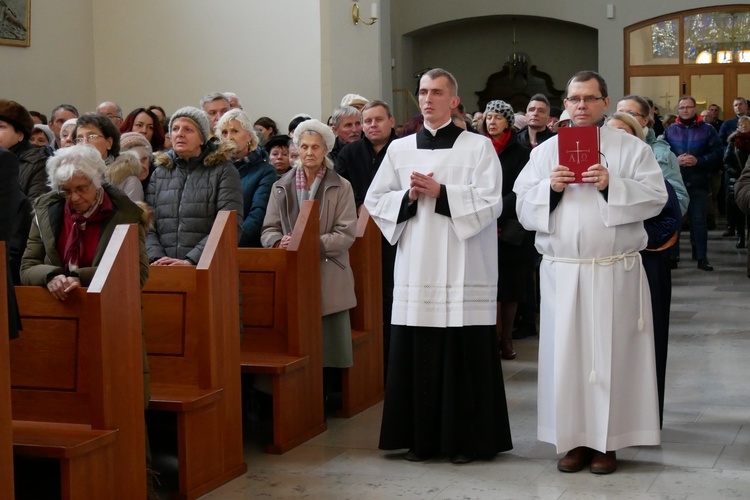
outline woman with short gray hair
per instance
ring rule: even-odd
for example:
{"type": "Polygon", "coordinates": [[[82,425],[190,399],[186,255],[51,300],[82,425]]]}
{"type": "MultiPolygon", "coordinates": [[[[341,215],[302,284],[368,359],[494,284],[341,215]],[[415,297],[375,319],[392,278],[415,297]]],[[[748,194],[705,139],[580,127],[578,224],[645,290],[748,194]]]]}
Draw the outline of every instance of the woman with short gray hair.
{"type": "MultiPolygon", "coordinates": [[[[335,138],[331,128],[317,120],[307,120],[298,125],[294,133],[294,141],[300,152],[299,162],[274,184],[265,217],[261,239],[264,247],[287,248],[303,201],[308,200],[318,200],[320,213],[320,231],[323,333],[323,366],[329,368],[344,368],[353,364],[349,309],[356,305],[353,275],[350,265],[348,249],[354,244],[357,219],[352,188],[349,182],[334,171],[332,162],[326,155],[334,147],[335,138]]],[[[328,370],[326,380],[335,373],[328,370]]]]}
{"type": "Polygon", "coordinates": [[[233,162],[240,176],[242,185],[244,213],[243,229],[239,241],[239,247],[261,247],[260,236],[272,185],[277,179],[275,168],[265,160],[258,147],[258,140],[252,122],[247,114],[241,108],[233,108],[220,118],[215,127],[215,135],[221,138],[222,143],[228,143],[234,147],[233,162]]]}
{"type": "Polygon", "coordinates": [[[98,150],[86,145],[78,145],[58,150],[47,164],[47,172],[51,191],[39,198],[35,208],[35,215],[21,264],[21,282],[25,285],[46,286],[52,295],[59,300],[66,300],[69,292],[78,287],[89,285],[117,224],[140,223],[140,265],[141,286],[148,278],[148,261],[145,248],[145,242],[148,214],[134,203],[121,191],[104,182],[106,166],[98,150]]]}

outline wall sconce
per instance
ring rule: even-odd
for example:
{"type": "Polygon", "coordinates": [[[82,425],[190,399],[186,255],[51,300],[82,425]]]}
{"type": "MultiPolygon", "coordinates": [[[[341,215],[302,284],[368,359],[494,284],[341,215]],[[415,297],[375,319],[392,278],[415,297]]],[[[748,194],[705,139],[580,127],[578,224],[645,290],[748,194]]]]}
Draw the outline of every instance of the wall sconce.
{"type": "Polygon", "coordinates": [[[375,2],[371,4],[371,9],[370,18],[369,22],[360,17],[360,12],[358,4],[356,0],[355,0],[353,5],[352,12],[352,16],[353,24],[356,25],[360,22],[366,25],[372,25],[376,23],[378,19],[378,6],[375,2]]]}

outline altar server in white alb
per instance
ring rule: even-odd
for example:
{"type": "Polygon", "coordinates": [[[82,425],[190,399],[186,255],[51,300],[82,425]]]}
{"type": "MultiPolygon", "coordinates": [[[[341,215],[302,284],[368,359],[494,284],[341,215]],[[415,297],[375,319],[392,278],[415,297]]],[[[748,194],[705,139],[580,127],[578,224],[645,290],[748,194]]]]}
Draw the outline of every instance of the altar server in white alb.
{"type": "Polygon", "coordinates": [[[435,69],[424,74],[420,80],[419,101],[424,118],[424,130],[392,142],[363,203],[388,241],[397,245],[394,279],[391,349],[380,439],[381,450],[409,449],[404,458],[415,462],[447,455],[456,464],[491,458],[512,447],[496,332],[497,247],[496,220],[502,209],[502,176],[499,161],[490,140],[480,135],[467,132],[452,123],[450,110],[459,104],[455,78],[445,70],[435,69]]]}
{"type": "Polygon", "coordinates": [[[515,183],[518,219],[527,230],[536,231],[536,247],[543,257],[540,273],[542,295],[538,373],[538,439],[554,444],[559,452],[568,452],[558,463],[558,470],[574,473],[589,465],[592,473],[607,474],[617,469],[615,450],[632,445],[658,445],[660,438],[652,317],[648,284],[640,262],[639,250],[646,248],[647,238],[643,221],[659,214],[668,199],[662,173],[651,149],[636,137],[602,126],[609,103],[606,82],[596,72],[584,71],[573,76],[566,87],[565,110],[570,114],[573,126],[600,126],[600,160],[583,174],[583,183],[573,183],[574,174],[558,162],[558,136],[532,150],[531,157],[515,183]]]}

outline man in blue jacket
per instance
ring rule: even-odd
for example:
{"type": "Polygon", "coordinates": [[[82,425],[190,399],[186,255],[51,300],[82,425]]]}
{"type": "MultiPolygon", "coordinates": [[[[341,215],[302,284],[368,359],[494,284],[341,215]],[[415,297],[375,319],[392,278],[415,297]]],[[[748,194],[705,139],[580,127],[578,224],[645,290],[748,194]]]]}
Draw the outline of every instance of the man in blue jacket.
{"type": "Polygon", "coordinates": [[[678,108],[679,116],[675,123],[665,130],[664,137],[677,157],[684,183],[690,198],[688,212],[694,257],[698,261],[697,268],[706,271],[714,270],[707,258],[707,214],[710,201],[710,173],[712,168],[719,168],[723,155],[722,144],[714,128],[696,114],[696,100],[690,96],[682,96],[679,101],[678,108]]]}

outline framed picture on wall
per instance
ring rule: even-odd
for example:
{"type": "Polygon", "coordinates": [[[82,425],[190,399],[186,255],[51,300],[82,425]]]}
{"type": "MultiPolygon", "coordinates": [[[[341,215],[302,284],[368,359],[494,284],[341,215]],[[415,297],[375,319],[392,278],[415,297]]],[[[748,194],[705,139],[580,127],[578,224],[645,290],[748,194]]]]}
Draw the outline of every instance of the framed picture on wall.
{"type": "Polygon", "coordinates": [[[30,46],[30,6],[31,0],[0,0],[0,45],[19,46],[26,47],[30,46]]]}

